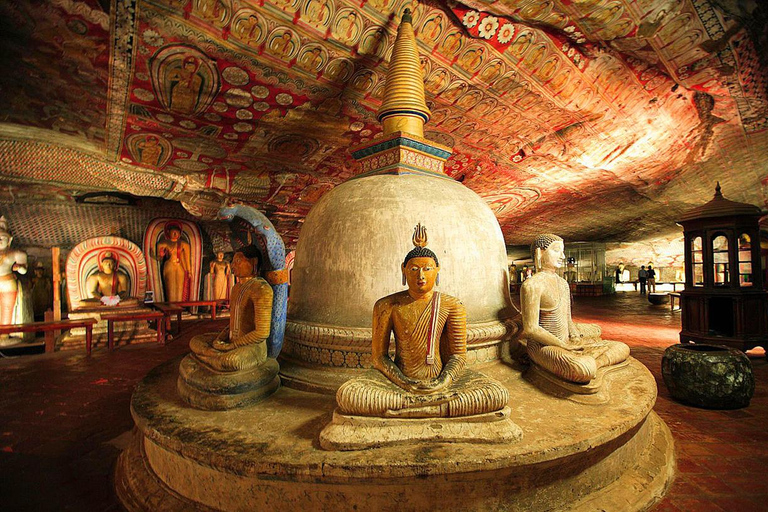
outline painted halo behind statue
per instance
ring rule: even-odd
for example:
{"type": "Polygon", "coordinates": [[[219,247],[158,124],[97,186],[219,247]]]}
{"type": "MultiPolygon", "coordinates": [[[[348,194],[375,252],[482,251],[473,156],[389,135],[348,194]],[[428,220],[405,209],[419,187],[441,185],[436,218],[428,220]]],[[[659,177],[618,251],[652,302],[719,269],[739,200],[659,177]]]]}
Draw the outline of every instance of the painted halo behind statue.
{"type": "Polygon", "coordinates": [[[128,240],[113,236],[106,236],[87,239],[76,246],[68,255],[66,265],[67,290],[71,310],[76,310],[82,306],[82,301],[89,299],[87,282],[89,277],[99,272],[99,257],[104,255],[105,251],[111,252],[117,260],[116,270],[123,273],[127,276],[126,297],[142,298],[146,289],[147,273],[147,267],[145,258],[140,248],[128,240]]]}

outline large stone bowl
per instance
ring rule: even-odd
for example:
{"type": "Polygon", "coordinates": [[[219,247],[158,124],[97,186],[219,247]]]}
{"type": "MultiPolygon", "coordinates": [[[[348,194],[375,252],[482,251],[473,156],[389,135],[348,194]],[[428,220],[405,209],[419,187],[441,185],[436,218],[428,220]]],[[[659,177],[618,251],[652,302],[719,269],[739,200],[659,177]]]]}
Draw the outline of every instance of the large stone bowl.
{"type": "Polygon", "coordinates": [[[664,381],[672,396],[678,401],[700,407],[714,409],[735,409],[748,406],[754,393],[755,385],[751,362],[745,354],[738,350],[719,345],[697,344],[678,344],[667,348],[662,360],[662,373],[664,381]]]}
{"type": "Polygon", "coordinates": [[[654,305],[659,305],[668,304],[670,300],[669,293],[649,293],[648,298],[649,302],[654,305]]]}

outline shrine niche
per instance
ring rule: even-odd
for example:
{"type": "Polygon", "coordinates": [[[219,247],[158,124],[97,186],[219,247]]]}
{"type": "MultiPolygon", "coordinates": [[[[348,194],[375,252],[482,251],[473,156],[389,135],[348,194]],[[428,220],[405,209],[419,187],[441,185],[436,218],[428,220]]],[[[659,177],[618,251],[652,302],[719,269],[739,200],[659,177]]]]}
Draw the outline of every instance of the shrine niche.
{"type": "Polygon", "coordinates": [[[151,59],[151,73],[152,85],[159,102],[166,110],[185,115],[198,115],[204,112],[213,101],[220,88],[220,82],[219,73],[214,63],[202,52],[190,46],[180,45],[161,48],[151,59]]]}
{"type": "Polygon", "coordinates": [[[768,345],[768,293],[764,288],[760,241],[759,219],[766,214],[757,206],[728,200],[722,194],[719,182],[712,200],[685,213],[678,222],[684,228],[685,252],[685,288],[681,293],[682,328],[680,335],[681,344],[689,342],[719,344],[742,350],[768,345]]]}
{"type": "Polygon", "coordinates": [[[102,260],[109,252],[116,261],[115,271],[124,274],[127,279],[127,296],[132,298],[143,297],[147,283],[147,268],[145,258],[138,246],[129,241],[122,238],[110,236],[87,239],[77,245],[69,254],[66,265],[67,291],[71,310],[77,310],[86,305],[84,301],[94,298],[88,289],[88,281],[90,277],[99,273],[102,260]]]}
{"type": "Polygon", "coordinates": [[[144,234],[143,245],[148,264],[148,290],[153,290],[156,302],[168,302],[198,300],[200,295],[200,288],[202,276],[202,236],[199,228],[195,223],[181,219],[159,218],[151,221],[144,234]]]}
{"type": "Polygon", "coordinates": [[[289,252],[286,256],[286,260],[285,267],[288,271],[288,283],[290,287],[292,277],[292,273],[294,264],[295,256],[295,250],[289,252]]]}
{"type": "MultiPolygon", "coordinates": [[[[106,345],[108,337],[107,321],[102,316],[113,314],[141,316],[150,310],[142,304],[147,282],[147,267],[143,253],[133,242],[116,236],[104,236],[85,240],[73,248],[66,260],[66,279],[69,304],[69,318],[75,320],[94,318],[98,322],[93,329],[94,346],[106,345]]],[[[149,330],[146,319],[116,323],[114,329],[114,340],[116,344],[141,343],[157,341],[156,330],[149,330]]],[[[61,350],[82,349],[86,343],[85,328],[79,327],[66,332],[56,341],[61,350]]]]}

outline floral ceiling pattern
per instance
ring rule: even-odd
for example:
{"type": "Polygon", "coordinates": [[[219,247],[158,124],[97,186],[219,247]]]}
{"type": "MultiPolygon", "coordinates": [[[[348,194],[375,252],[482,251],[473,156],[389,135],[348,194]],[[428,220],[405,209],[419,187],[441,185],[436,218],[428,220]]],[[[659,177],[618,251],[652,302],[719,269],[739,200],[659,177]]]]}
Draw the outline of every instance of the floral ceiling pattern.
{"type": "Polygon", "coordinates": [[[194,215],[211,216],[227,199],[249,203],[267,212],[290,246],[294,245],[304,216],[325,192],[361,171],[347,149],[381,135],[376,118],[400,12],[412,7],[431,118],[425,136],[454,149],[445,172],[482,196],[496,213],[508,244],[526,243],[540,231],[556,231],[570,240],[640,240],[675,233],[674,219],[685,209],[708,200],[717,179],[731,199],[766,205],[768,125],[768,8],[755,3],[720,0],[479,0],[418,2],[403,0],[114,0],[108,10],[97,0],[27,0],[0,4],[0,58],[6,72],[0,75],[0,184],[38,184],[41,190],[113,190],[177,200],[194,215]]]}

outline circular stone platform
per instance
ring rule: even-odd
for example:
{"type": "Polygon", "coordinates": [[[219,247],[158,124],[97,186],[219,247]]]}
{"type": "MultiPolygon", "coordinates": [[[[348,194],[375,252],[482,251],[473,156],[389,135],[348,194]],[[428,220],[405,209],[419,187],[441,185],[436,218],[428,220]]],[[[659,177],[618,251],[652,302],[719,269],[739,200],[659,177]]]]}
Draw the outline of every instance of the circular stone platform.
{"type": "Polygon", "coordinates": [[[516,511],[575,510],[640,511],[661,499],[672,479],[675,466],[671,432],[652,410],[656,397],[655,379],[644,366],[632,358],[625,368],[605,376],[603,400],[586,404],[567,397],[546,394],[527,381],[518,369],[501,365],[480,369],[509,388],[511,419],[523,429],[522,441],[499,445],[460,443],[438,443],[347,452],[331,452],[320,449],[317,435],[331,419],[335,402],[331,396],[283,388],[259,404],[238,410],[214,412],[191,409],[176,394],[179,359],[171,361],[149,372],[132,397],[132,413],[137,426],[133,445],[120,456],[116,471],[116,486],[119,497],[128,511],[235,510],[260,510],[267,506],[276,510],[512,510],[516,511]]]}

